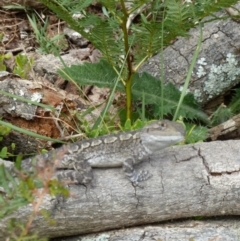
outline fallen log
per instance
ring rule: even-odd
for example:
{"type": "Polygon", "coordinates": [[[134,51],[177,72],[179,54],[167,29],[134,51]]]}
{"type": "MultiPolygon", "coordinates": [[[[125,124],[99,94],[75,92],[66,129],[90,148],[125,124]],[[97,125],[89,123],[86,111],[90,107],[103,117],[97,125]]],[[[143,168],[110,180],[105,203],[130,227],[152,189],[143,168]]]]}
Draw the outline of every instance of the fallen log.
{"type": "Polygon", "coordinates": [[[181,241],[201,241],[212,240],[210,241],[227,240],[232,241],[239,240],[239,233],[240,229],[239,224],[240,219],[235,217],[230,217],[228,218],[219,218],[219,220],[206,219],[202,220],[183,220],[175,222],[169,222],[163,223],[156,225],[150,225],[142,227],[133,228],[129,228],[118,230],[110,231],[102,233],[64,238],[59,238],[53,239],[50,241],[71,241],[96,240],[119,241],[131,241],[135,240],[148,241],[170,241],[174,240],[181,241]]]}
{"type": "MultiPolygon", "coordinates": [[[[216,142],[195,144],[168,148],[151,156],[148,162],[143,163],[139,168],[148,170],[153,175],[152,178],[142,183],[143,187],[135,187],[129,182],[120,169],[116,168],[102,169],[93,169],[94,180],[91,186],[73,185],[70,188],[72,196],[66,200],[56,209],[50,197],[46,197],[41,207],[49,211],[52,217],[57,223],[53,226],[49,225],[48,221],[40,215],[35,219],[31,230],[38,232],[40,236],[47,237],[55,237],[94,233],[102,231],[158,223],[162,221],[199,216],[204,217],[230,215],[240,215],[240,141],[218,141],[216,142]]],[[[10,216],[0,221],[0,240],[5,240],[7,230],[6,229],[9,220],[13,217],[23,221],[31,214],[33,206],[29,205],[20,209],[10,216]]]]}

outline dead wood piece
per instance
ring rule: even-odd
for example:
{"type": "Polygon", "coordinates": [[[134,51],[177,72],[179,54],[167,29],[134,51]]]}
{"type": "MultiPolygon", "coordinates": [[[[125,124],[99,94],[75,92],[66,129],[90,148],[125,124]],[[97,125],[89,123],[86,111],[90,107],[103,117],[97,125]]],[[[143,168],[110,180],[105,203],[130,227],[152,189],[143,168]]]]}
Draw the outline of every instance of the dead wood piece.
{"type": "Polygon", "coordinates": [[[4,136],[3,135],[3,139],[0,143],[0,149],[2,149],[4,147],[8,147],[9,154],[10,153],[16,155],[22,154],[27,155],[27,154],[32,155],[36,154],[37,153],[44,148],[46,148],[47,145],[39,140],[35,138],[29,136],[12,130],[8,135],[4,136]],[[11,147],[14,142],[14,148],[11,148],[11,147]]]}
{"type": "MultiPolygon", "coordinates": [[[[60,59],[52,54],[43,55],[37,54],[36,56],[35,54],[34,70],[38,75],[43,77],[47,79],[50,83],[54,83],[60,79],[59,74],[56,72],[60,69],[64,68],[64,67],[60,59]]],[[[73,49],[69,51],[69,53],[62,56],[62,59],[66,65],[66,66],[77,65],[77,64],[81,65],[83,63],[82,59],[84,54],[85,55],[90,52],[90,48],[86,48],[84,49],[73,49]]]]}
{"type": "MultiPolygon", "coordinates": [[[[31,81],[27,80],[21,79],[11,74],[9,74],[1,77],[0,88],[1,90],[16,96],[23,97],[30,100],[34,100],[33,96],[39,94],[39,98],[37,100],[35,97],[35,101],[40,101],[42,97],[40,92],[41,90],[41,85],[36,82],[31,81]]],[[[20,101],[12,96],[12,97],[5,95],[0,94],[0,115],[4,117],[9,114],[12,116],[20,117],[25,119],[28,120],[32,120],[36,112],[37,106],[35,105],[31,105],[26,102],[20,101]]]]}
{"type": "Polygon", "coordinates": [[[209,139],[214,141],[215,140],[221,140],[236,139],[240,139],[240,114],[233,117],[229,120],[217,126],[212,128],[208,131],[209,139]]]}
{"type": "MultiPolygon", "coordinates": [[[[150,158],[150,163],[146,162],[141,165],[141,169],[149,170],[153,177],[143,183],[143,188],[132,186],[120,169],[116,168],[102,169],[94,169],[93,175],[95,179],[91,186],[86,187],[80,185],[76,186],[72,185],[70,189],[72,197],[68,198],[64,203],[53,210],[53,204],[50,197],[47,197],[41,207],[50,211],[53,219],[56,221],[56,225],[52,226],[44,218],[39,215],[34,222],[32,227],[32,231],[36,231],[42,236],[55,237],[84,234],[127,227],[151,224],[162,221],[199,216],[205,217],[210,216],[235,215],[240,215],[240,141],[228,141],[222,142],[218,141],[216,142],[206,143],[168,148],[158,153],[154,153],[150,158]]],[[[32,210],[32,206],[28,206],[21,209],[9,217],[0,221],[0,240],[4,240],[6,233],[6,225],[11,217],[19,218],[19,220],[26,220],[32,210]]]]}

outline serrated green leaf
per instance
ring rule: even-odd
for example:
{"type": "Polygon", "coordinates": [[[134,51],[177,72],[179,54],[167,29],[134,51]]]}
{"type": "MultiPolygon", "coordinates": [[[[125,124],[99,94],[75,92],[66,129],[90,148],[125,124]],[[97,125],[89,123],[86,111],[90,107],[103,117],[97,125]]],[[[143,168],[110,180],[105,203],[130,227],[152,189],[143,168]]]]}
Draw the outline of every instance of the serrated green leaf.
{"type": "MultiPolygon", "coordinates": [[[[160,81],[147,73],[140,74],[135,74],[134,77],[132,89],[133,97],[136,99],[141,99],[141,95],[144,91],[145,96],[145,100],[147,104],[154,104],[160,106],[161,96],[160,97],[161,90],[161,86],[160,81]]],[[[182,104],[179,112],[179,116],[183,116],[185,118],[193,119],[197,118],[206,123],[209,122],[206,114],[201,111],[200,108],[194,100],[193,94],[186,95],[182,104]]],[[[164,103],[164,114],[171,113],[175,110],[179,100],[181,92],[172,84],[168,83],[164,88],[164,95],[163,99],[164,103]]]]}
{"type": "MultiPolygon", "coordinates": [[[[101,60],[100,62],[92,64],[93,63],[85,63],[85,64],[76,66],[76,65],[66,68],[59,72],[62,77],[66,79],[72,79],[80,85],[95,85],[99,87],[106,87],[110,88],[110,89],[114,87],[114,81],[117,77],[116,73],[106,60],[101,60]]],[[[159,105],[161,98],[161,85],[159,80],[147,73],[142,73],[140,74],[136,73],[133,78],[132,91],[133,98],[136,100],[141,100],[143,92],[145,96],[145,100],[146,104],[152,104],[159,105]]],[[[193,95],[187,94],[179,111],[179,115],[181,115],[185,118],[193,119],[197,118],[206,123],[208,123],[207,115],[202,112],[199,107],[194,100],[193,95]]],[[[169,83],[164,88],[164,110],[165,114],[170,113],[172,114],[174,110],[175,110],[179,100],[181,92],[175,88],[173,84],[169,83]]],[[[121,91],[125,90],[121,81],[117,85],[117,90],[121,91]]]]}
{"type": "Polygon", "coordinates": [[[201,126],[193,126],[192,124],[186,123],[185,123],[187,131],[187,133],[185,137],[185,142],[186,144],[190,144],[204,141],[207,137],[208,128],[201,126]]]}
{"type": "MultiPolygon", "coordinates": [[[[114,86],[114,82],[117,78],[118,77],[116,73],[108,62],[104,60],[102,60],[97,63],[85,63],[82,65],[72,65],[71,67],[60,70],[57,72],[65,79],[70,80],[74,80],[79,86],[90,85],[95,85],[99,87],[106,87],[111,88],[114,86]]],[[[124,89],[123,85],[119,82],[117,88],[123,91],[124,89]]]]}

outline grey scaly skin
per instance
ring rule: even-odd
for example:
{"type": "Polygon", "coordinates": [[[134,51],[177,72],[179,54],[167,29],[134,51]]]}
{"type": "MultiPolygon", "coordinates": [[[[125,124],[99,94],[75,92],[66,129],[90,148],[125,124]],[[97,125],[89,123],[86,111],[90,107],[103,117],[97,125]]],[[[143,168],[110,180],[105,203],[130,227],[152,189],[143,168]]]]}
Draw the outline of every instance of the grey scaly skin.
{"type": "Polygon", "coordinates": [[[122,167],[124,172],[130,181],[135,185],[150,178],[152,176],[146,171],[141,171],[137,173],[134,168],[135,165],[149,159],[149,155],[179,142],[184,139],[184,127],[180,124],[166,120],[161,121],[155,121],[139,130],[108,135],[82,141],[66,145],[42,155],[26,159],[22,161],[22,168],[26,170],[35,165],[37,166],[44,166],[44,163],[49,162],[53,164],[57,172],[57,178],[61,180],[69,180],[74,183],[83,184],[89,183],[93,179],[91,168],[107,168],[122,167]]]}

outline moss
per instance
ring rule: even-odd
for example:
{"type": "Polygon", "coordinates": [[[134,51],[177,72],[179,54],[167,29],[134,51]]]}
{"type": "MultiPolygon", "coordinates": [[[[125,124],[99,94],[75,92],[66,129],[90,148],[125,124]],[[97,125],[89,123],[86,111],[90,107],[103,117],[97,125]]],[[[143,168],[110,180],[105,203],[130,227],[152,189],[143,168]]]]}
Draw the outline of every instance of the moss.
{"type": "MultiPolygon", "coordinates": [[[[239,78],[237,78],[240,74],[240,69],[238,66],[238,62],[236,59],[235,55],[228,53],[227,56],[225,63],[220,65],[213,64],[209,67],[206,63],[204,58],[199,59],[197,63],[199,65],[196,74],[198,78],[199,78],[203,77],[207,79],[204,82],[203,89],[204,93],[207,97],[208,101],[209,100],[216,96],[220,94],[225,90],[238,83],[240,80],[239,78]]],[[[199,90],[195,90],[194,95],[195,97],[198,101],[202,102],[202,95],[199,90]]]]}

